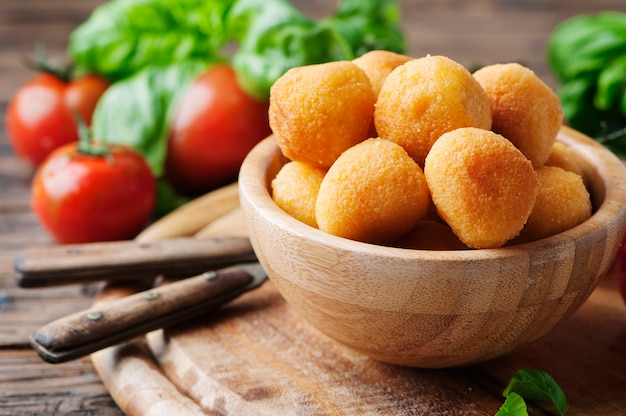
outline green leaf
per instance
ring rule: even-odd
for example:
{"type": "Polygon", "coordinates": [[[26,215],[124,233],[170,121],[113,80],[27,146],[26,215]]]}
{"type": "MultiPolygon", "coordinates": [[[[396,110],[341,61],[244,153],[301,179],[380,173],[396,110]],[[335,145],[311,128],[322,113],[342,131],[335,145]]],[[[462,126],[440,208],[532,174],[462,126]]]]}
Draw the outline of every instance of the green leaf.
{"type": "Polygon", "coordinates": [[[322,22],[329,24],[338,31],[350,47],[353,55],[359,56],[371,50],[387,50],[399,53],[406,53],[407,48],[406,41],[400,27],[400,10],[397,2],[384,0],[374,0],[365,2],[361,0],[344,0],[339,3],[336,13],[331,17],[322,22]]]}
{"type": "Polygon", "coordinates": [[[151,66],[126,79],[113,84],[100,99],[93,116],[92,127],[95,137],[110,143],[116,143],[130,145],[143,153],[157,177],[163,173],[169,129],[173,110],[179,98],[186,88],[209,64],[202,60],[190,60],[166,66],[151,66]]]}
{"type": "Polygon", "coordinates": [[[560,81],[565,81],[569,80],[568,67],[570,63],[570,57],[586,42],[589,37],[593,37],[593,35],[596,30],[589,22],[592,17],[585,15],[576,16],[559,24],[554,30],[548,40],[547,49],[547,56],[550,67],[560,81]]]}
{"type": "Polygon", "coordinates": [[[595,94],[595,77],[582,77],[563,84],[557,91],[564,112],[564,116],[568,121],[571,127],[575,129],[591,136],[598,134],[601,128],[600,125],[602,118],[600,113],[593,104],[593,98],[595,94]]]}
{"type": "Polygon", "coordinates": [[[528,416],[528,412],[526,403],[522,397],[518,394],[514,392],[507,396],[505,401],[498,411],[494,416],[528,416]]]}
{"type": "Polygon", "coordinates": [[[539,406],[544,407],[550,406],[556,408],[560,415],[564,415],[566,407],[566,399],[564,393],[560,387],[550,375],[541,370],[520,369],[512,378],[503,392],[503,396],[508,398],[512,394],[517,394],[527,401],[529,401],[539,406]]]}
{"type": "Polygon", "coordinates": [[[262,99],[268,99],[270,86],[290,68],[329,61],[351,58],[348,52],[341,45],[342,41],[332,29],[321,26],[295,9],[287,0],[269,0],[260,5],[258,0],[239,0],[231,11],[229,27],[234,31],[238,30],[239,47],[233,56],[232,63],[239,77],[242,87],[255,97],[262,99]]]}
{"type": "Polygon", "coordinates": [[[563,107],[565,118],[571,127],[597,139],[615,153],[626,156],[626,139],[621,135],[616,136],[611,133],[623,128],[626,124],[626,13],[613,11],[589,15],[578,15],[564,21],[555,28],[548,41],[547,55],[550,68],[561,84],[557,91],[563,107]]]}
{"type": "Polygon", "coordinates": [[[594,103],[597,108],[601,110],[607,110],[618,104],[626,92],[626,49],[624,55],[614,61],[600,72],[597,83],[597,91],[594,99],[594,103]]]}
{"type": "Polygon", "coordinates": [[[170,184],[162,178],[157,179],[157,197],[153,215],[155,219],[158,219],[180,207],[191,200],[191,198],[182,196],[176,193],[170,184]]]}
{"type": "Polygon", "coordinates": [[[552,70],[559,80],[563,82],[571,80],[585,73],[601,70],[607,62],[624,54],[626,46],[626,14],[618,12],[605,12],[592,15],[579,15],[566,20],[557,26],[548,40],[547,51],[548,62],[552,70]]]}
{"type": "Polygon", "coordinates": [[[231,60],[243,88],[258,98],[268,99],[270,86],[290,68],[306,65],[353,58],[373,49],[384,49],[399,52],[405,52],[406,44],[399,22],[399,8],[395,0],[377,0],[366,2],[359,0],[342,0],[332,17],[317,22],[301,13],[287,0],[113,0],[95,9],[88,19],[72,32],[70,39],[70,53],[81,72],[95,72],[115,81],[125,78],[151,65],[159,66],[194,59],[223,58],[225,46],[234,41],[239,44],[231,60]]]}
{"type": "Polygon", "coordinates": [[[216,56],[228,39],[225,18],[234,0],[114,0],[100,6],[93,11],[89,18],[73,31],[70,37],[69,49],[74,62],[84,71],[91,71],[102,75],[113,81],[129,76],[148,66],[169,64],[193,58],[206,59],[216,56]]]}
{"type": "Polygon", "coordinates": [[[626,35],[626,15],[624,12],[616,11],[605,11],[595,15],[597,25],[613,31],[621,33],[622,35],[626,35]]]}
{"type": "Polygon", "coordinates": [[[384,49],[399,52],[406,52],[406,43],[399,24],[399,8],[394,0],[378,0],[367,2],[352,0],[344,0],[340,2],[336,11],[331,17],[316,22],[300,13],[287,0],[267,0],[261,4],[256,0],[240,0],[232,7],[228,27],[240,44],[233,57],[233,64],[243,88],[258,98],[267,99],[271,85],[290,68],[333,61],[352,59],[372,49],[384,49]]]}
{"type": "Polygon", "coordinates": [[[604,68],[608,63],[622,55],[626,49],[626,39],[611,32],[605,32],[598,30],[591,36],[587,40],[583,45],[569,56],[567,63],[569,64],[564,68],[566,79],[574,79],[583,74],[590,72],[598,72],[604,68]]]}

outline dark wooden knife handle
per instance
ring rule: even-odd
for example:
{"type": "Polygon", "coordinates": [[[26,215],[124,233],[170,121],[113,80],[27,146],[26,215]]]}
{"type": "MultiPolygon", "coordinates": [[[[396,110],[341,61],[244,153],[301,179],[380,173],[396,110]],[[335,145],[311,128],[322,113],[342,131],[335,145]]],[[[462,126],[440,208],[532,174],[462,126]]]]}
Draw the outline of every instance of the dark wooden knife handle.
{"type": "Polygon", "coordinates": [[[102,280],[129,280],[152,279],[160,275],[170,278],[179,278],[192,276],[207,270],[212,270],[234,264],[257,260],[247,237],[225,237],[208,239],[181,238],[151,242],[123,241],[69,245],[60,245],[30,249],[20,253],[14,258],[14,266],[17,273],[17,285],[26,288],[90,282],[102,280]]]}
{"type": "Polygon", "coordinates": [[[234,266],[182,280],[138,293],[79,312],[49,323],[30,337],[31,345],[46,362],[57,363],[79,358],[103,348],[122,342],[156,329],[181,322],[233,299],[241,294],[258,286],[266,280],[266,275],[259,263],[252,263],[234,266]]]}

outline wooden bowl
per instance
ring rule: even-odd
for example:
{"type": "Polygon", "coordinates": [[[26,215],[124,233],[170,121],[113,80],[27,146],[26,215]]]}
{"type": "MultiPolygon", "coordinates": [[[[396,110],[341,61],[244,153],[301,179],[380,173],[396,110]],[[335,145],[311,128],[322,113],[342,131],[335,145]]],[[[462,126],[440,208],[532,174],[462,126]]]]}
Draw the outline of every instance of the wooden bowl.
{"type": "Polygon", "coordinates": [[[260,143],[248,156],[242,166],[239,181],[240,198],[255,252],[276,288],[304,319],[324,334],[355,350],[380,361],[407,366],[438,368],[474,364],[509,353],[537,340],[566,319],[585,301],[600,280],[610,269],[626,227],[626,175],[621,161],[610,152],[588,137],[564,127],[557,138],[573,149],[584,172],[584,179],[592,195],[594,213],[590,219],[578,226],[557,235],[533,242],[497,249],[450,251],[430,251],[393,248],[358,242],[330,235],[297,221],[279,208],[271,199],[269,184],[285,160],[272,137],[260,143]]]}

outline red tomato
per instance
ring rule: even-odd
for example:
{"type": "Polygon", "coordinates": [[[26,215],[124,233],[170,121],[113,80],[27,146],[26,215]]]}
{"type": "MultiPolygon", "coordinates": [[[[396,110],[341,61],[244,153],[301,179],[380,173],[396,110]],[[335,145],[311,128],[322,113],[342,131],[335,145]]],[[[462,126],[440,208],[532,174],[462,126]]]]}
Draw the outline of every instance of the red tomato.
{"type": "Polygon", "coordinates": [[[44,227],[61,243],[79,243],[129,239],[133,237],[144,227],[151,216],[154,207],[156,195],[156,180],[150,168],[141,154],[130,147],[107,145],[108,153],[103,156],[86,154],[77,150],[78,143],[69,143],[55,150],[37,170],[33,179],[31,201],[31,205],[44,227]]]}
{"type": "Polygon", "coordinates": [[[78,141],[77,125],[73,111],[78,111],[87,124],[91,123],[92,115],[97,102],[109,85],[103,78],[93,75],[88,75],[67,83],[51,73],[42,73],[18,89],[8,105],[6,116],[7,133],[16,154],[20,157],[27,160],[35,166],[39,165],[54,149],[66,143],[78,141]]]}
{"type": "Polygon", "coordinates": [[[193,195],[200,194],[235,180],[242,162],[249,151],[261,140],[270,134],[268,115],[269,102],[255,100],[238,86],[235,72],[231,67],[224,65],[217,65],[210,68],[195,81],[181,99],[174,117],[170,133],[166,163],[166,176],[175,189],[184,194],[193,195]]]}
{"type": "Polygon", "coordinates": [[[616,259],[615,268],[616,275],[618,288],[621,295],[626,303],[626,234],[625,234],[620,245],[616,259]]]}

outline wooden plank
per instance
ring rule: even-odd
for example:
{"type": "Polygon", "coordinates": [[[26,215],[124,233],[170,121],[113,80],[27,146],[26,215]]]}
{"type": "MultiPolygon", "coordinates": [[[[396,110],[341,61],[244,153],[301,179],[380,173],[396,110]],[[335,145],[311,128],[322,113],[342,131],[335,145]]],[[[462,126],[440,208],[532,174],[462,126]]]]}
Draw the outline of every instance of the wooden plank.
{"type": "Polygon", "coordinates": [[[78,415],[83,414],[96,415],[123,415],[123,412],[113,404],[108,393],[97,377],[93,377],[93,370],[88,359],[56,366],[48,365],[42,365],[41,360],[29,350],[10,350],[0,349],[0,415],[78,415]]]}

